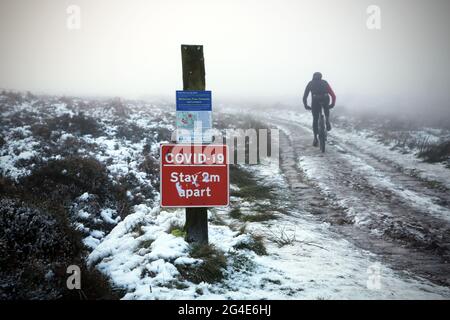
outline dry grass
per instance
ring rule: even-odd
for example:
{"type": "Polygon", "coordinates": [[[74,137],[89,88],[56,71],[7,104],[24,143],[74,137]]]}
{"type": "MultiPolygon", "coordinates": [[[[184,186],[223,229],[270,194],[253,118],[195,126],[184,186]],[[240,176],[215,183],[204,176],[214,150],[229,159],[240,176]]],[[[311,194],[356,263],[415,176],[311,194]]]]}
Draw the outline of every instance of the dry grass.
{"type": "Polygon", "coordinates": [[[224,271],[227,265],[227,260],[224,254],[212,245],[211,244],[203,245],[196,244],[191,247],[190,256],[197,259],[201,259],[203,261],[200,265],[178,266],[177,267],[180,273],[183,278],[194,283],[206,282],[211,283],[219,282],[224,279],[225,274],[224,271]]]}
{"type": "Polygon", "coordinates": [[[267,251],[264,242],[264,237],[261,235],[252,234],[250,235],[251,239],[249,242],[243,242],[235,246],[235,249],[242,250],[240,249],[245,249],[250,250],[254,252],[259,255],[267,255],[267,251]]]}

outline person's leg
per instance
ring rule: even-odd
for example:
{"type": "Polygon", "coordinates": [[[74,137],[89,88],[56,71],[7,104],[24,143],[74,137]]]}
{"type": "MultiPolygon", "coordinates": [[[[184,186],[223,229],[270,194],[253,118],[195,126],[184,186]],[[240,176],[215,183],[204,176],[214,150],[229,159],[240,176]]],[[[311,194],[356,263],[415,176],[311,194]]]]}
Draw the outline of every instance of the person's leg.
{"type": "Polygon", "coordinates": [[[312,110],[313,120],[313,124],[314,140],[313,145],[316,146],[317,144],[318,126],[318,121],[320,113],[320,109],[321,107],[319,103],[316,102],[318,101],[313,101],[311,106],[312,110]]]}
{"type": "Polygon", "coordinates": [[[330,114],[330,110],[328,106],[329,105],[323,107],[323,108],[326,121],[326,125],[327,131],[330,131],[331,129],[331,125],[329,119],[330,114]]]}
{"type": "Polygon", "coordinates": [[[320,111],[320,105],[316,104],[312,104],[312,109],[313,121],[313,125],[312,123],[313,128],[314,136],[317,136],[318,132],[318,122],[320,111]]]}

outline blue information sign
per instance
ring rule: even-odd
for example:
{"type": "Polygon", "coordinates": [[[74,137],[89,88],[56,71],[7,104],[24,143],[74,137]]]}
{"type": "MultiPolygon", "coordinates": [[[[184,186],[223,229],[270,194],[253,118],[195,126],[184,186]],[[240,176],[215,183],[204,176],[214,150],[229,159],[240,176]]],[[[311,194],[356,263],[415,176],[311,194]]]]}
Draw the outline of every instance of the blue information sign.
{"type": "Polygon", "coordinates": [[[211,95],[211,91],[176,91],[176,111],[212,111],[211,95]]]}

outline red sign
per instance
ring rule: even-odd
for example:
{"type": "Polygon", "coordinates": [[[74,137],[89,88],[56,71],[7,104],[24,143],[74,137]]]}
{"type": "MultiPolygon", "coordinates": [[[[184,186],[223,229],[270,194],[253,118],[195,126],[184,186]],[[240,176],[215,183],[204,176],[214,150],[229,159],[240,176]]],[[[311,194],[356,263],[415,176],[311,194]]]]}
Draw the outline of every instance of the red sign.
{"type": "Polygon", "coordinates": [[[177,144],[163,144],[161,147],[160,190],[162,207],[211,207],[228,206],[229,200],[229,181],[228,150],[226,145],[177,144]]]}

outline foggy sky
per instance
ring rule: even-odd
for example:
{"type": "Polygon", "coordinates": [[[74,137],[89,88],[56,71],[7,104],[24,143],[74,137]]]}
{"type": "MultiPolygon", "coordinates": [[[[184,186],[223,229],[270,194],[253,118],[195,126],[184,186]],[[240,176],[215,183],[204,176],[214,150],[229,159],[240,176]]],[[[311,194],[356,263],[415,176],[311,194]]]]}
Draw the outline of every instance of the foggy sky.
{"type": "Polygon", "coordinates": [[[360,107],[383,105],[397,108],[449,106],[450,98],[448,79],[450,72],[450,46],[448,42],[450,26],[450,0],[391,0],[387,1],[343,0],[296,1],[292,0],[141,0],[35,0],[0,0],[0,88],[72,95],[102,95],[132,97],[155,95],[174,96],[174,91],[182,88],[180,44],[203,44],[206,64],[206,85],[216,98],[248,99],[253,98],[299,101],[305,86],[314,71],[321,71],[333,87],[338,97],[338,104],[360,107]],[[366,27],[367,7],[373,3],[381,7],[381,30],[370,30],[366,27]],[[69,30],[66,26],[67,8],[71,3],[81,7],[81,30],[69,30]]]}

